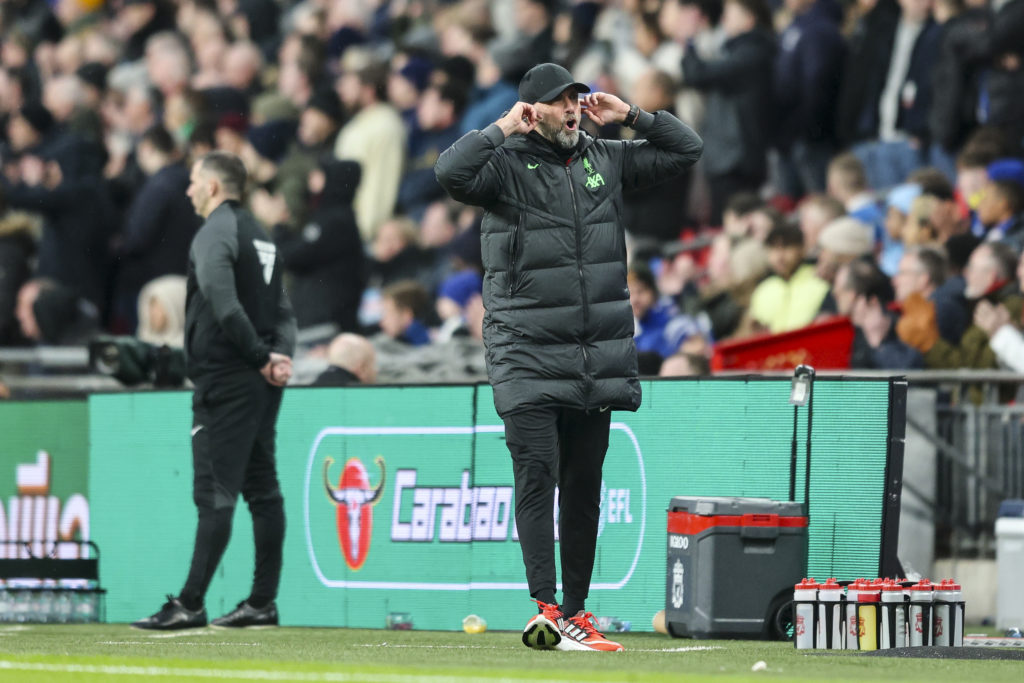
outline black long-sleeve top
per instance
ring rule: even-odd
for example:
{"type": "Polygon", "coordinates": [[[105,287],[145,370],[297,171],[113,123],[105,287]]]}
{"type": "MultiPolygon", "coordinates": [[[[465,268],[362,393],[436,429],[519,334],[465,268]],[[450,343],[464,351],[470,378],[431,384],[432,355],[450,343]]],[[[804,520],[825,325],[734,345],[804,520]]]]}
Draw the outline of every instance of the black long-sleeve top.
{"type": "Polygon", "coordinates": [[[187,284],[185,346],[188,362],[188,375],[193,380],[212,372],[262,368],[268,361],[271,350],[293,356],[296,340],[296,321],[290,303],[282,285],[283,263],[272,240],[252,215],[230,199],[214,209],[195,237],[190,248],[187,284]]]}

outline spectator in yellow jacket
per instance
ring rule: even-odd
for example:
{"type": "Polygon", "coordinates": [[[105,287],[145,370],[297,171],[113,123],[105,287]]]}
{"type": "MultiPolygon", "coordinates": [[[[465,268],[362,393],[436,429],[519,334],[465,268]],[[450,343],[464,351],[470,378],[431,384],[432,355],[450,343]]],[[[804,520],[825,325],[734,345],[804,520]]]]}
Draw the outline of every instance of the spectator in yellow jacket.
{"type": "Polygon", "coordinates": [[[748,312],[753,321],[765,330],[776,334],[805,326],[812,322],[829,290],[829,285],[815,274],[815,266],[803,262],[803,234],[797,226],[784,225],[773,228],[764,241],[769,251],[769,263],[773,273],[754,290],[748,312]]]}

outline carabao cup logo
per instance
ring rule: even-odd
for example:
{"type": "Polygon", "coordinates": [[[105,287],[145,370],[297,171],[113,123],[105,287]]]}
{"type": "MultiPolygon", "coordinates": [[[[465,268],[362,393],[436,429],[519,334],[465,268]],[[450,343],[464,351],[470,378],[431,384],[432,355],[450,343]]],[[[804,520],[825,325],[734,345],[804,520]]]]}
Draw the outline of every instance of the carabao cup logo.
{"type": "Polygon", "coordinates": [[[359,570],[363,565],[367,557],[372,534],[372,507],[380,500],[385,481],[385,467],[383,457],[377,456],[375,460],[381,471],[380,481],[375,489],[371,489],[367,472],[361,461],[354,457],[346,462],[337,488],[332,486],[327,472],[334,461],[329,457],[325,458],[323,476],[328,498],[337,505],[336,518],[339,544],[347,566],[353,570],[359,570]]]}

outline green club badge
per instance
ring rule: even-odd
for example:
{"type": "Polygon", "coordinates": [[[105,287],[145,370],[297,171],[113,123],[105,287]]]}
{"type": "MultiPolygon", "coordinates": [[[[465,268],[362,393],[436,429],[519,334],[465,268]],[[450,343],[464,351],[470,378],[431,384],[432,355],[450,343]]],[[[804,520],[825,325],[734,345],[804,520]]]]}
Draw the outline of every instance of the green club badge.
{"type": "Polygon", "coordinates": [[[586,185],[587,189],[593,190],[606,184],[601,174],[596,171],[587,157],[583,157],[583,163],[584,169],[587,175],[586,185]]]}

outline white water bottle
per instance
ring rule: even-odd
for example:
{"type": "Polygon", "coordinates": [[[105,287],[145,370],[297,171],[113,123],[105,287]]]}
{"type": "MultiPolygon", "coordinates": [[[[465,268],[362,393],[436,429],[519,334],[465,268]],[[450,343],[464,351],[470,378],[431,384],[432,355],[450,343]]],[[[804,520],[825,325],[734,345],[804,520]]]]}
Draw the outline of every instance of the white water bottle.
{"type": "Polygon", "coordinates": [[[953,633],[953,645],[959,647],[963,647],[965,607],[965,602],[963,599],[961,586],[958,584],[952,584],[951,589],[953,596],[954,607],[951,607],[951,612],[955,612],[955,621],[953,633]]]}
{"type": "Polygon", "coordinates": [[[57,594],[55,590],[56,586],[56,581],[52,579],[44,579],[42,585],[42,590],[37,593],[36,612],[35,621],[39,623],[48,623],[57,622],[57,613],[56,604],[57,594]]]}
{"type": "Polygon", "coordinates": [[[934,601],[933,612],[933,646],[952,646],[951,618],[956,612],[951,613],[951,605],[954,594],[949,588],[953,581],[947,579],[934,586],[933,597],[934,601]]]}
{"type": "Polygon", "coordinates": [[[842,649],[844,631],[841,606],[843,590],[835,578],[829,578],[825,583],[819,586],[818,597],[818,613],[816,635],[816,649],[842,649]]]}
{"type": "Polygon", "coordinates": [[[931,646],[932,638],[933,586],[929,580],[923,579],[909,589],[910,600],[908,629],[909,633],[909,643],[910,647],[931,646]]]}
{"type": "Polygon", "coordinates": [[[898,583],[891,581],[887,581],[882,585],[881,598],[881,616],[879,649],[901,648],[906,646],[906,619],[904,611],[904,598],[902,586],[898,583]]]}
{"type": "Polygon", "coordinates": [[[815,636],[815,626],[814,622],[815,606],[818,590],[818,584],[812,579],[806,578],[794,586],[794,641],[797,649],[814,649],[815,636]]]}
{"type": "Polygon", "coordinates": [[[869,583],[864,579],[858,579],[847,587],[846,613],[844,623],[845,649],[851,650],[855,650],[859,649],[858,641],[859,631],[859,625],[857,613],[860,592],[869,589],[869,583]]]}
{"type": "Polygon", "coordinates": [[[963,646],[963,607],[961,586],[950,579],[945,579],[935,586],[934,594],[936,615],[935,620],[934,645],[963,646]]]}
{"type": "Polygon", "coordinates": [[[98,591],[98,582],[94,581],[86,581],[82,587],[76,593],[76,599],[74,620],[77,622],[88,623],[99,621],[100,605],[100,595],[98,591]]]}

